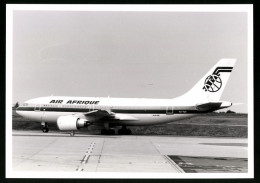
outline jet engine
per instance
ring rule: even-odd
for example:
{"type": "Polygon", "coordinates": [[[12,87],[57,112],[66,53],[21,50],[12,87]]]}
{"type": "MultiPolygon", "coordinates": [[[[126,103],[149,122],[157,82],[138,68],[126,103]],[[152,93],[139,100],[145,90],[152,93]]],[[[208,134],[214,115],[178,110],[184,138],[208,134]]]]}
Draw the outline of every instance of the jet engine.
{"type": "Polygon", "coordinates": [[[86,127],[87,125],[87,121],[86,119],[82,119],[74,116],[62,116],[57,119],[57,125],[60,131],[61,130],[78,130],[80,128],[86,127]]]}

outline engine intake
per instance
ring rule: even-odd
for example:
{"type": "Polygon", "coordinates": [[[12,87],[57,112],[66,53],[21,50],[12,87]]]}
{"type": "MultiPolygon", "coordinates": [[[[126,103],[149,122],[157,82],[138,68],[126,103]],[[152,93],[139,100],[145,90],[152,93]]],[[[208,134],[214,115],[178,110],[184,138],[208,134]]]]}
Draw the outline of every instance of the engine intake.
{"type": "Polygon", "coordinates": [[[73,116],[62,116],[57,119],[57,125],[60,131],[61,130],[78,130],[80,128],[86,127],[87,125],[87,120],[83,119],[73,116]]]}

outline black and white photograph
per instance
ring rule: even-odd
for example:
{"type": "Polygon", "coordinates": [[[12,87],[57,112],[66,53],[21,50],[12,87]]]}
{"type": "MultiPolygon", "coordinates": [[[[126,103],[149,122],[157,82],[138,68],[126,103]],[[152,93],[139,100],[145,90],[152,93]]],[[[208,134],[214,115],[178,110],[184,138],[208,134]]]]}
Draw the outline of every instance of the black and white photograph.
{"type": "Polygon", "coordinates": [[[174,178],[254,178],[253,134],[253,6],[248,4],[240,5],[59,5],[9,5],[6,9],[6,48],[6,178],[13,178],[174,178]]]}

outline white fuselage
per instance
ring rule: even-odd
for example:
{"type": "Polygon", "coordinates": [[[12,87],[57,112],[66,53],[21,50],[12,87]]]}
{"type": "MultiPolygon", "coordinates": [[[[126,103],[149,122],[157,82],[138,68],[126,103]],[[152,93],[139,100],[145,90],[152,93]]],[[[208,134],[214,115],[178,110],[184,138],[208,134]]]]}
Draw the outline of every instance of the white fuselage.
{"type": "MultiPolygon", "coordinates": [[[[62,116],[74,115],[87,113],[96,110],[101,110],[116,114],[120,117],[120,124],[125,125],[151,125],[163,123],[166,123],[191,117],[200,112],[196,110],[195,104],[189,104],[189,102],[182,101],[181,104],[178,99],[146,99],[124,98],[105,98],[83,97],[58,97],[53,96],[47,97],[38,98],[26,101],[22,106],[18,108],[17,113],[31,120],[39,122],[45,122],[56,123],[58,118],[62,116]]],[[[107,120],[97,120],[95,124],[103,123],[107,120]]]]}

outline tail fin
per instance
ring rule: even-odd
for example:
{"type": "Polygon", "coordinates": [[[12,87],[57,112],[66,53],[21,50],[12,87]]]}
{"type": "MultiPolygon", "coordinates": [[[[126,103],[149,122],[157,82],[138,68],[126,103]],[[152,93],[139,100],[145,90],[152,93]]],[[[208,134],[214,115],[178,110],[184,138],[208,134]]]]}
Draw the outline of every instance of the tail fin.
{"type": "Polygon", "coordinates": [[[208,100],[214,101],[218,101],[220,98],[223,92],[236,61],[236,59],[221,59],[215,66],[211,68],[207,74],[203,77],[197,83],[192,89],[182,96],[180,97],[184,97],[189,100],[193,100],[195,99],[199,101],[205,100],[210,101],[208,100]]]}

